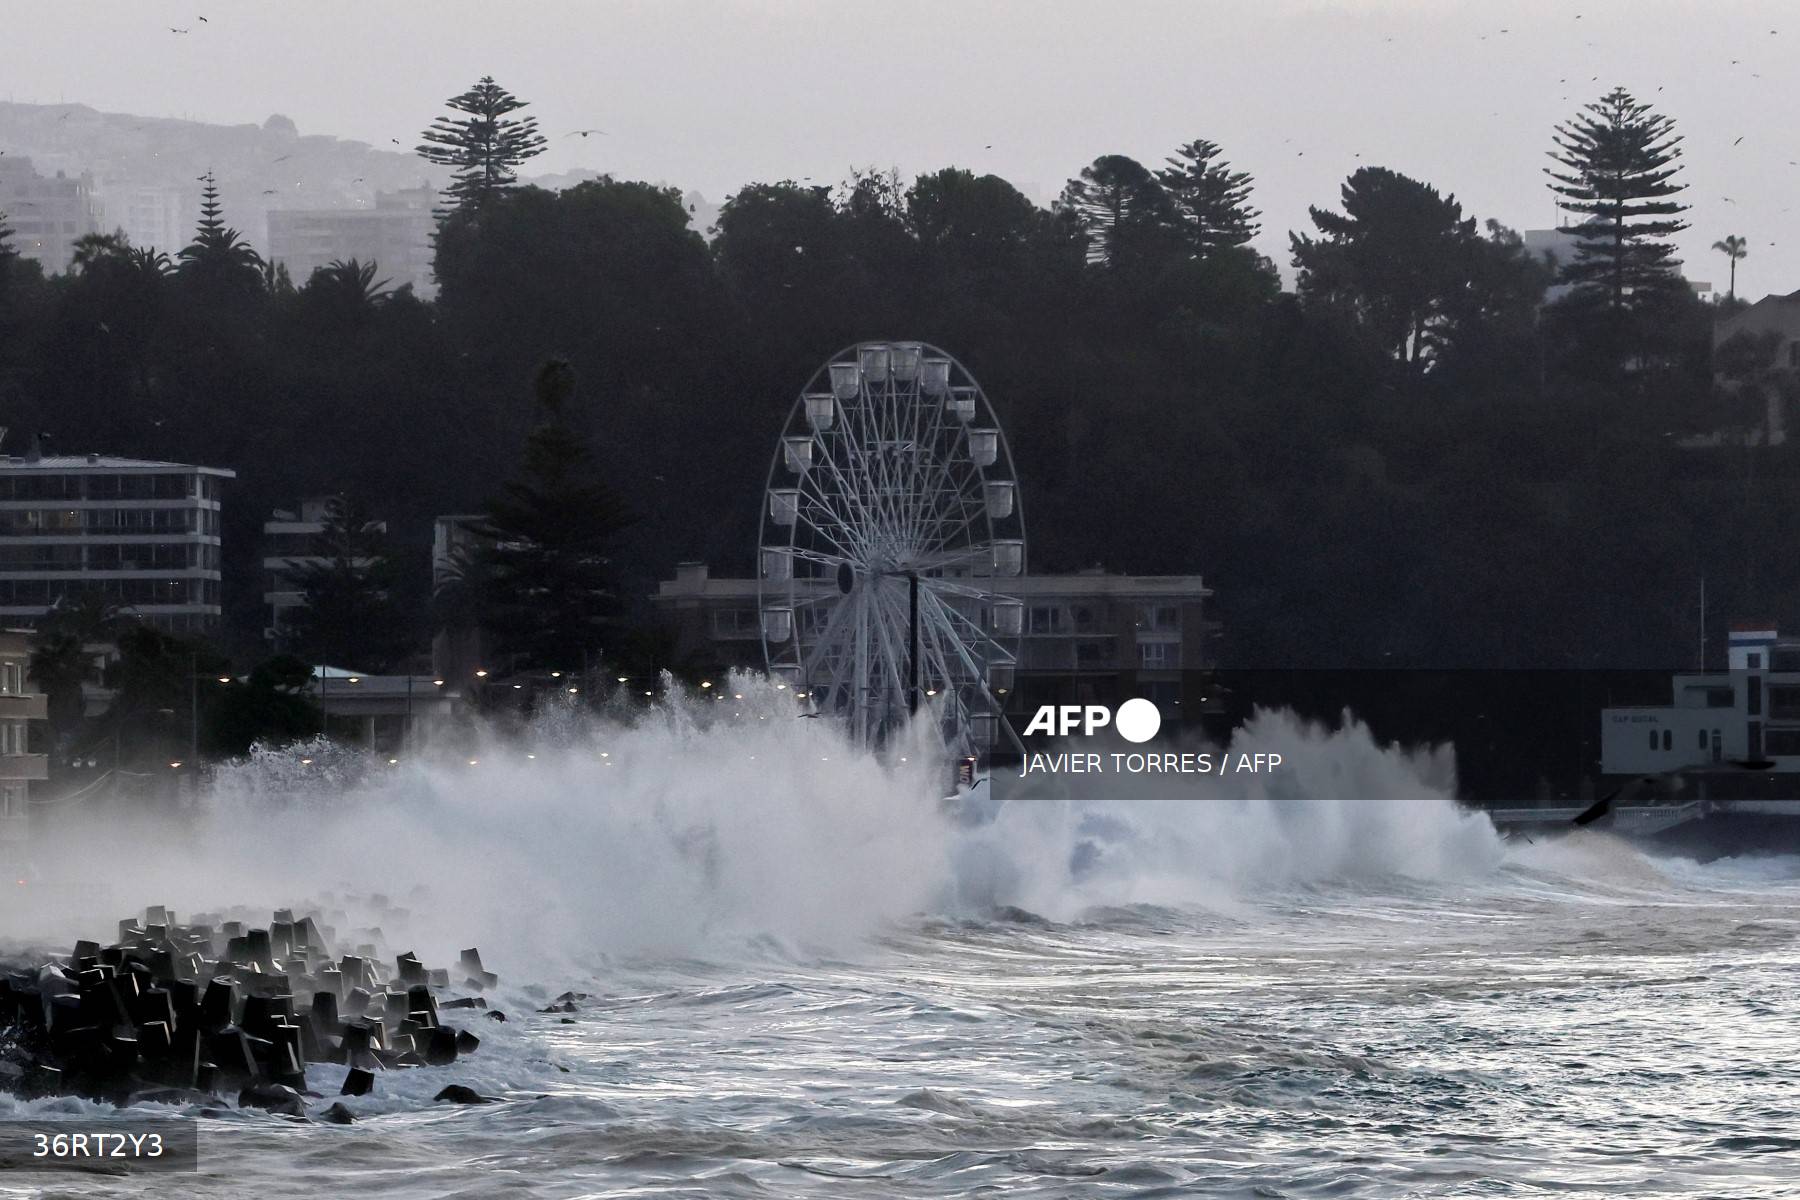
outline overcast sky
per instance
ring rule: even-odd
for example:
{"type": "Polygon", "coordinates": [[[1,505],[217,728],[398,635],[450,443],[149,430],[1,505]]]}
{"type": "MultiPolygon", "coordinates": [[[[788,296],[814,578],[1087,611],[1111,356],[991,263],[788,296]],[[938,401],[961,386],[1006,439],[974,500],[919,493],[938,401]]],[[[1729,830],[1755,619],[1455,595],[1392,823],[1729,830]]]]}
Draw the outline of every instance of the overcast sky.
{"type": "Polygon", "coordinates": [[[1470,213],[1525,229],[1548,226],[1556,218],[1542,172],[1553,126],[1616,82],[1675,116],[1684,135],[1692,228],[1681,240],[1689,277],[1725,282],[1725,261],[1709,245],[1729,232],[1750,238],[1739,290],[1750,296],[1800,289],[1800,232],[1787,237],[1799,168],[1800,6],[1788,0],[1581,0],[1462,3],[1451,0],[730,0],[390,2],[195,0],[5,0],[7,98],[27,102],[79,101],[110,111],[247,123],[284,112],[305,132],[412,145],[444,100],[486,72],[531,104],[552,147],[534,166],[549,172],[583,166],[697,189],[716,201],[749,180],[839,179],[854,166],[898,167],[905,176],[951,164],[999,174],[1046,202],[1094,156],[1118,151],[1155,165],[1180,142],[1207,136],[1255,178],[1266,229],[1258,245],[1286,266],[1286,231],[1305,224],[1307,204],[1334,204],[1341,179],[1361,164],[1389,166],[1455,193],[1470,213]],[[609,136],[565,136],[595,126],[609,136]]]}

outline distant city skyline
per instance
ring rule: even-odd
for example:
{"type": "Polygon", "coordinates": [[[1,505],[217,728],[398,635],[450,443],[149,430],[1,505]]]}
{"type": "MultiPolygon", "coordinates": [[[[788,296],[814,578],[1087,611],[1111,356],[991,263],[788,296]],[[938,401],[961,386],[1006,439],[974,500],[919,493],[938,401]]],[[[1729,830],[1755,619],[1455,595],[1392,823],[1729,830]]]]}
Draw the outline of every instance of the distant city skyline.
{"type": "Polygon", "coordinates": [[[718,201],[746,183],[787,178],[833,184],[855,168],[898,168],[903,178],[951,164],[1003,176],[1043,204],[1097,155],[1122,152],[1153,166],[1194,136],[1218,141],[1234,166],[1254,174],[1263,230],[1255,244],[1288,273],[1287,231],[1308,228],[1307,205],[1334,206],[1342,179],[1360,165],[1385,165],[1455,194],[1469,214],[1521,230],[1551,227],[1557,215],[1543,176],[1553,128],[1616,83],[1675,118],[1683,135],[1691,228],[1678,239],[1686,275],[1722,287],[1728,264],[1710,245],[1730,233],[1749,240],[1738,289],[1748,297],[1800,289],[1800,240],[1783,237],[1800,179],[1800,141],[1775,122],[1800,89],[1787,66],[1800,32],[1792,7],[1764,0],[1715,5],[1673,0],[1428,4],[1415,0],[1201,4],[1148,0],[1103,6],[1059,0],[959,5],[939,0],[884,6],[816,0],[669,0],[659,3],[438,4],[431,9],[324,2],[303,10],[104,0],[43,10],[13,27],[6,99],[234,124],[259,124],[275,112],[292,118],[301,132],[361,140],[378,149],[410,149],[448,97],[487,73],[529,102],[551,144],[532,173],[587,168],[678,185],[718,201]]]}

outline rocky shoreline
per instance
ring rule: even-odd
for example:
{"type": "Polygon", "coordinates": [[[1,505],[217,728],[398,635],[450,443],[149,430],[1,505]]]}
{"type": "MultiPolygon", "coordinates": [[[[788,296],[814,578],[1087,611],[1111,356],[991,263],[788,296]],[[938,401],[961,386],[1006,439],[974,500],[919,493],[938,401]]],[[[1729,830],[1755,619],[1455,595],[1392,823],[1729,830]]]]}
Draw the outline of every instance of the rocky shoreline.
{"type": "MultiPolygon", "coordinates": [[[[122,1106],[142,1102],[206,1104],[230,1096],[240,1105],[304,1118],[309,1097],[305,1071],[310,1062],[345,1066],[341,1095],[368,1095],[384,1071],[447,1066],[480,1047],[478,1035],[445,1021],[445,1013],[465,1009],[471,1019],[506,1020],[481,994],[499,981],[481,965],[478,949],[464,950],[454,970],[429,968],[410,952],[395,956],[391,970],[367,941],[348,954],[335,950],[335,931],[314,912],[276,911],[265,928],[203,914],[182,925],[162,906],[121,921],[114,942],[78,941],[69,954],[0,970],[0,1089],[28,1098],[69,1094],[122,1106]]],[[[438,1098],[467,1103],[474,1093],[452,1084],[438,1098]]],[[[351,1119],[342,1105],[334,1104],[321,1115],[334,1122],[351,1119]]]]}

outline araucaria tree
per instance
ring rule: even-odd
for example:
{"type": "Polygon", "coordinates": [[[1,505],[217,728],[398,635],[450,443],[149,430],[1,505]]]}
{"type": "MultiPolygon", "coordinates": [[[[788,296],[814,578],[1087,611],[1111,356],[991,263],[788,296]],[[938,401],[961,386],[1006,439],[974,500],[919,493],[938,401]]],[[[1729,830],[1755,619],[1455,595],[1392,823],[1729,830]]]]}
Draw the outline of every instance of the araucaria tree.
{"type": "Polygon", "coordinates": [[[261,287],[261,259],[254,249],[242,239],[238,231],[226,224],[215,180],[210,170],[204,177],[200,217],[193,241],[178,253],[180,273],[209,290],[224,291],[236,289],[256,290],[261,287]]]}
{"type": "Polygon", "coordinates": [[[516,185],[517,167],[544,150],[547,141],[538,131],[535,117],[514,118],[509,115],[528,106],[496,83],[491,76],[485,76],[469,90],[446,101],[456,115],[442,115],[421,135],[424,140],[416,152],[429,162],[452,169],[452,182],[443,194],[450,212],[476,207],[516,185]]]}
{"type": "Polygon", "coordinates": [[[1180,147],[1158,174],[1173,210],[1174,221],[1200,258],[1220,249],[1244,245],[1258,233],[1258,211],[1249,204],[1253,180],[1247,173],[1232,171],[1228,163],[1219,160],[1220,148],[1210,141],[1197,140],[1180,147]]]}
{"type": "Polygon", "coordinates": [[[485,544],[471,573],[481,582],[481,625],[501,653],[512,656],[518,668],[568,670],[585,666],[600,655],[614,631],[618,603],[612,560],[615,536],[630,522],[622,502],[611,487],[597,476],[588,442],[571,424],[568,408],[575,386],[575,372],[565,360],[550,360],[539,369],[535,386],[540,421],[527,440],[522,469],[487,506],[481,530],[485,544]]]}
{"type": "Polygon", "coordinates": [[[1688,207],[1675,198],[1686,186],[1673,178],[1680,169],[1680,138],[1670,117],[1658,113],[1617,87],[1570,122],[1556,126],[1554,168],[1545,168],[1562,208],[1583,218],[1561,229],[1577,237],[1576,256],[1562,267],[1561,281],[1575,285],[1577,291],[1601,295],[1614,313],[1635,306],[1678,283],[1674,246],[1666,240],[1688,227],[1679,217],[1688,207]]]}

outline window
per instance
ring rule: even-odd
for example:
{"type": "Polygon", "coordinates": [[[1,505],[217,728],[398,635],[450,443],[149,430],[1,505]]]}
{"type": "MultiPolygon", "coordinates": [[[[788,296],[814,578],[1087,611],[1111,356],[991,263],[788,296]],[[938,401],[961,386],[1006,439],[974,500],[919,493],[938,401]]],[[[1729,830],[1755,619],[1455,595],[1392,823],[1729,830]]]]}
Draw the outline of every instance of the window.
{"type": "Polygon", "coordinates": [[[1180,611],[1177,605],[1140,605],[1138,610],[1137,625],[1140,631],[1165,632],[1178,632],[1180,628],[1180,611]]]}
{"type": "Polygon", "coordinates": [[[1649,750],[1654,751],[1658,749],[1659,743],[1658,730],[1652,729],[1648,731],[1649,750]]]}
{"type": "Polygon", "coordinates": [[[1773,728],[1766,730],[1764,737],[1764,751],[1770,757],[1800,756],[1800,728],[1773,728]]]}
{"type": "Polygon", "coordinates": [[[1760,669],[1762,665],[1762,656],[1761,652],[1749,652],[1747,655],[1747,668],[1753,670],[1760,669]]]}
{"type": "Polygon", "coordinates": [[[1113,660],[1111,641],[1086,640],[1077,642],[1075,646],[1076,662],[1077,667],[1097,667],[1108,664],[1113,660]]]}
{"type": "Polygon", "coordinates": [[[1146,670],[1160,670],[1171,669],[1175,664],[1174,646],[1167,642],[1141,642],[1139,646],[1140,668],[1146,670]]]}
{"type": "Polygon", "coordinates": [[[756,610],[745,608],[717,609],[713,615],[713,628],[714,636],[727,638],[755,636],[761,631],[756,610]]]}
{"type": "Polygon", "coordinates": [[[1664,730],[1662,734],[1662,750],[1667,751],[1672,750],[1672,730],[1664,730]]]}
{"type": "Polygon", "coordinates": [[[1699,749],[1704,752],[1708,744],[1708,735],[1707,730],[1703,729],[1699,731],[1699,749]]]}
{"type": "Polygon", "coordinates": [[[1761,715],[1762,709],[1762,677],[1753,675],[1747,678],[1747,714],[1753,716],[1761,715]]]}
{"type": "Polygon", "coordinates": [[[1057,606],[1040,605],[1031,607],[1029,611],[1028,631],[1033,634],[1055,634],[1065,632],[1067,628],[1066,611],[1057,606]]]}

